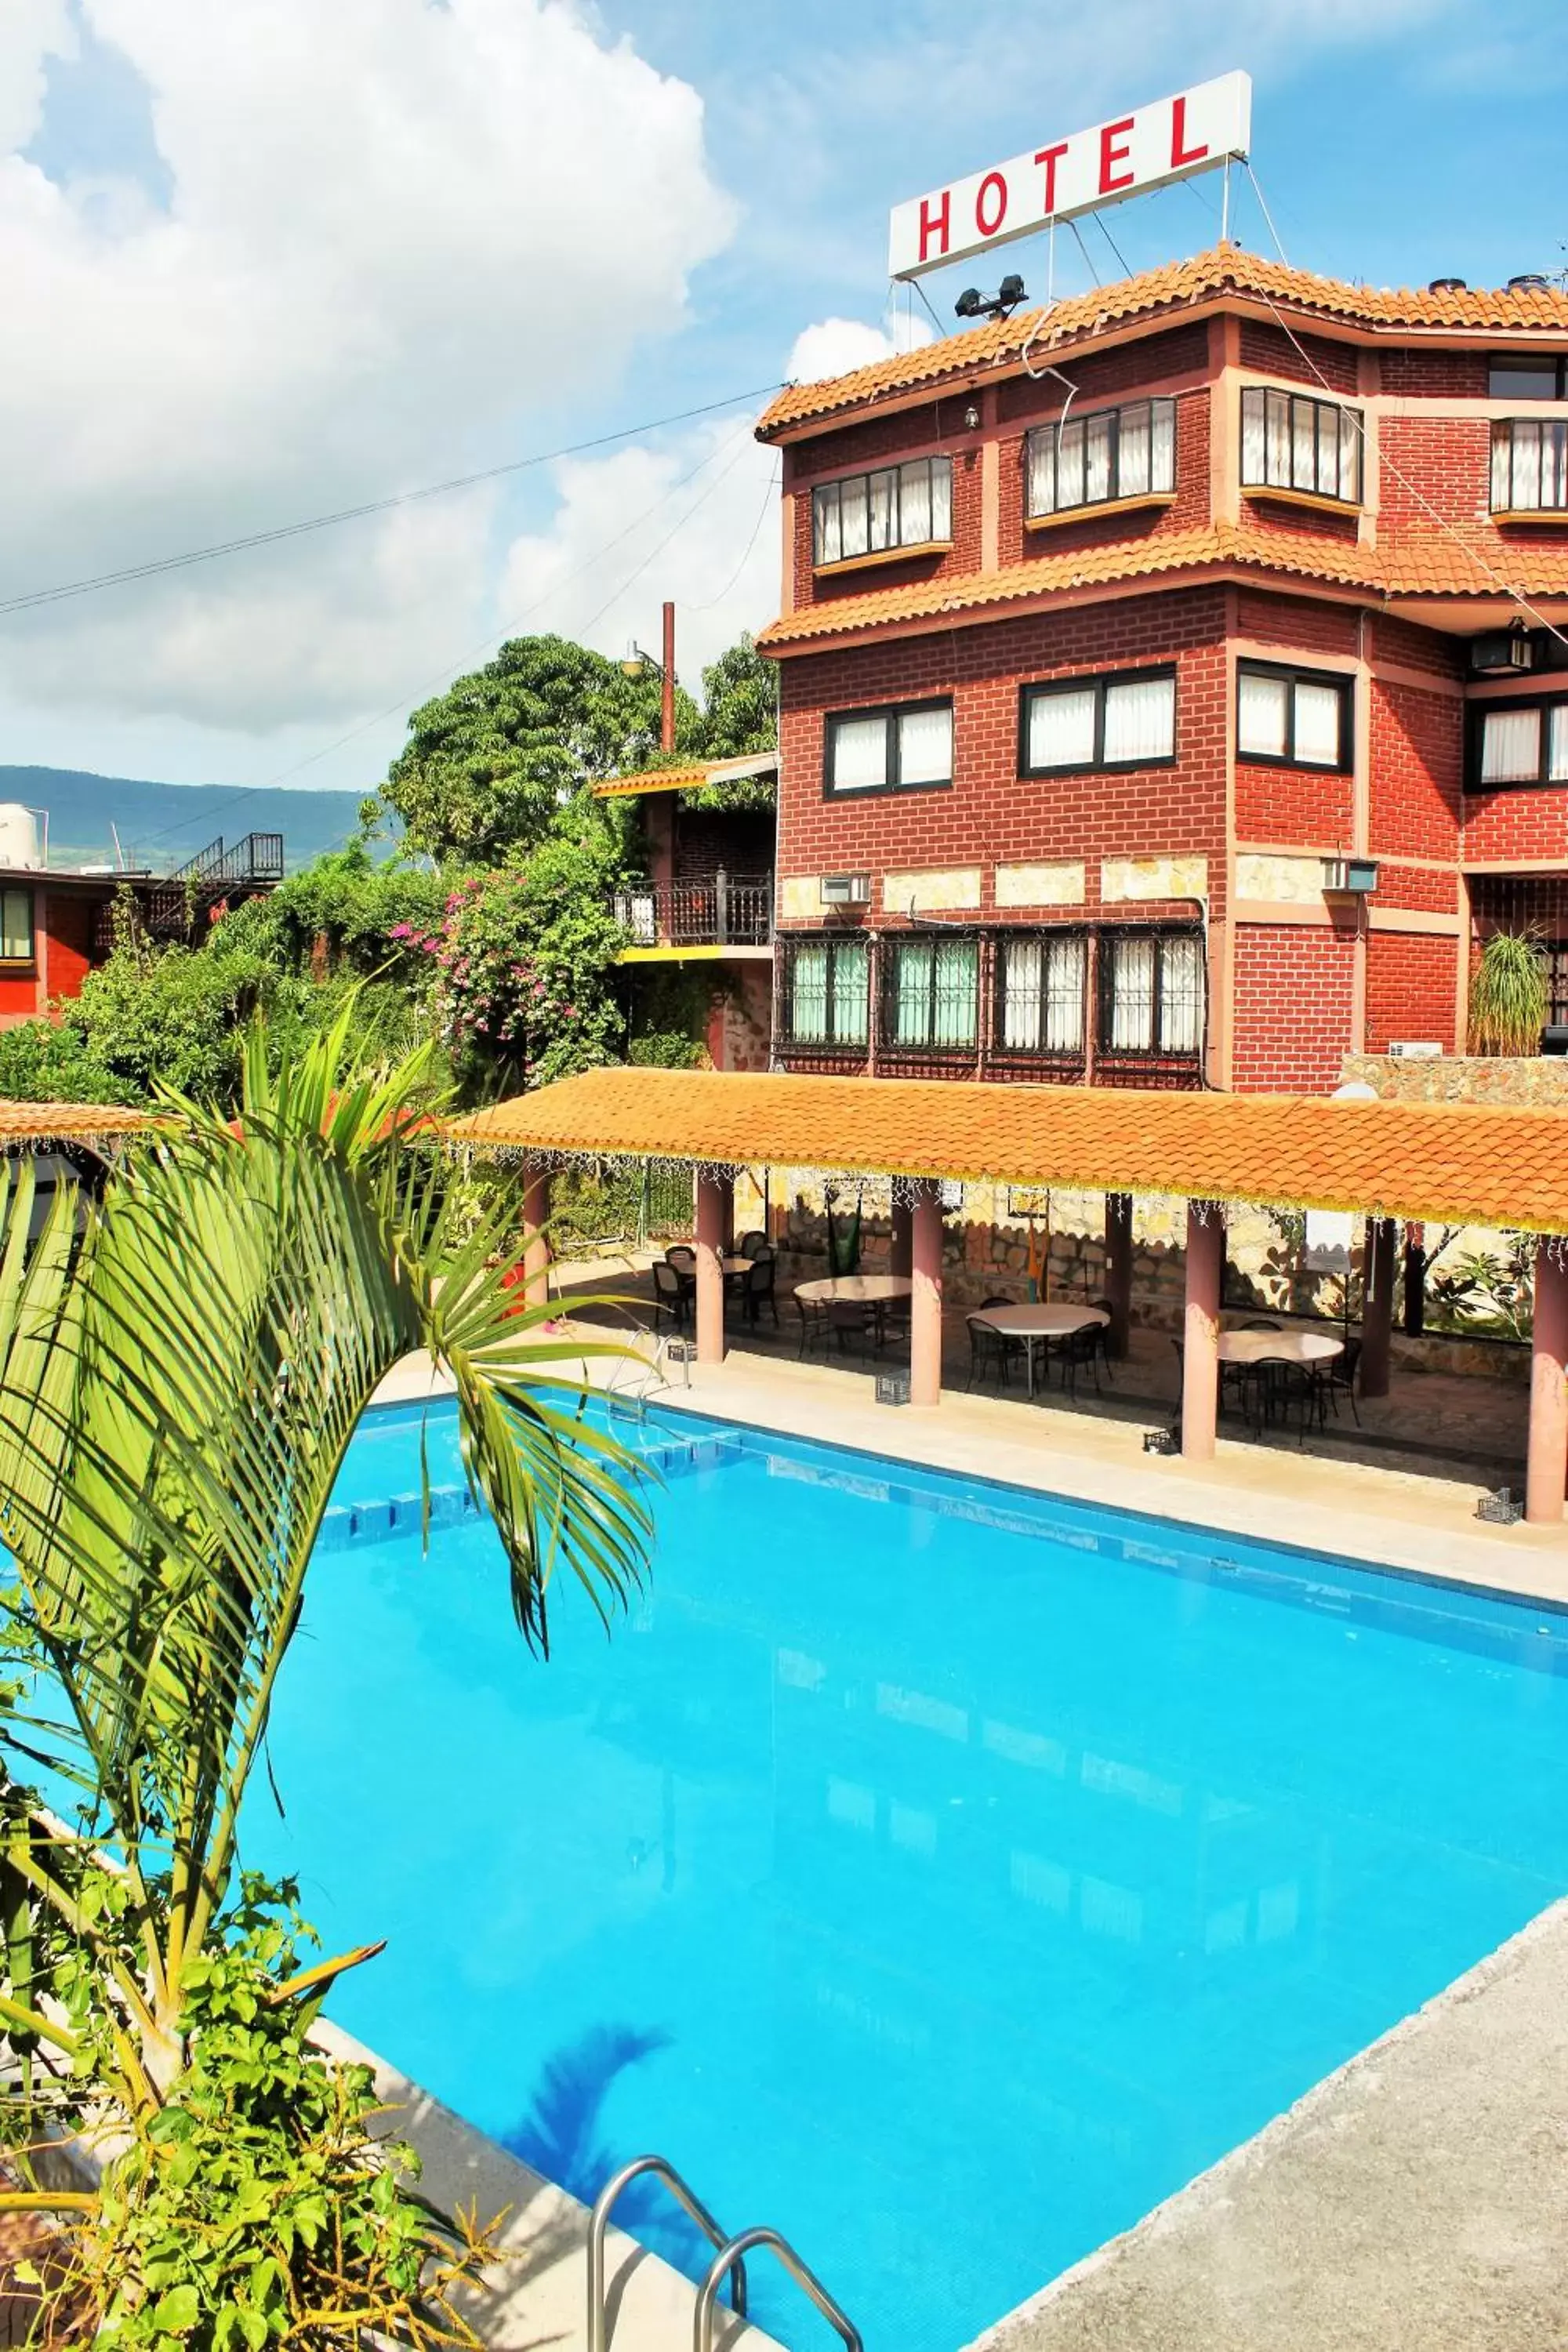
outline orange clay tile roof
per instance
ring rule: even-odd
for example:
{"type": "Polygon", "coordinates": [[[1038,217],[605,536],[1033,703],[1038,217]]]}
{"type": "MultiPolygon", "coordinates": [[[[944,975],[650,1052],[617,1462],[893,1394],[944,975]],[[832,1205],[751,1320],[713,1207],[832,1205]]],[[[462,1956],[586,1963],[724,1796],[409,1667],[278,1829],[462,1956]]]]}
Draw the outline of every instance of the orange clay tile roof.
{"type": "Polygon", "coordinates": [[[1260,308],[1278,303],[1297,322],[1334,324],[1355,331],[1405,330],[1447,339],[1521,331],[1568,336],[1568,293],[1557,289],[1440,291],[1374,289],[1309,272],[1225,245],[1044,308],[1037,308],[883,360],[837,377],[788,387],[775,397],[759,421],[758,436],[765,439],[886,398],[1018,368],[1026,342],[1040,358],[1137,319],[1151,319],[1230,296],[1260,308]]]}
{"type": "Polygon", "coordinates": [[[142,1129],[151,1124],[151,1115],[142,1110],[123,1107],[65,1103],[35,1103],[0,1099],[0,1147],[16,1142],[79,1141],[95,1145],[142,1129]]]}
{"type": "Polygon", "coordinates": [[[697,762],[681,766],[663,768],[613,777],[592,786],[593,796],[609,798],[700,787],[708,782],[708,763],[697,762]]]}
{"type": "Polygon", "coordinates": [[[941,617],[1077,588],[1205,570],[1259,572],[1350,587],[1380,600],[1423,595],[1506,596],[1510,590],[1528,596],[1568,595],[1568,547],[1479,546],[1447,535],[1406,539],[1398,545],[1372,550],[1324,537],[1224,523],[1050,555],[989,572],[971,572],[831,599],[795,610],[769,624],[757,636],[758,646],[768,650],[888,623],[941,617]]]}
{"type": "Polygon", "coordinates": [[[455,1142],[544,1153],[654,1156],[727,1166],[773,1166],[1054,1185],[1375,1213],[1406,1219],[1568,1233],[1568,1115],[1543,1109],[916,1080],[711,1073],[617,1067],[582,1074],[473,1114],[450,1127],[455,1142]]]}

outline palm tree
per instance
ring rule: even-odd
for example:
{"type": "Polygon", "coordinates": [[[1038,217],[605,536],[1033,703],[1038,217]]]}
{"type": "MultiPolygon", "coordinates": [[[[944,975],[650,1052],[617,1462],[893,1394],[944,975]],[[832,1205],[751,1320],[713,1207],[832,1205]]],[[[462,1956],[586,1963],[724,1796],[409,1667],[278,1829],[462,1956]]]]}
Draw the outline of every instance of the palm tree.
{"type": "MultiPolygon", "coordinates": [[[[581,1351],[541,1332],[546,1310],[521,1308],[504,1281],[521,1255],[506,1204],[465,1234],[431,1126],[411,1108],[429,1088],[423,1054],[378,1080],[342,1073],[352,1005],[333,1029],[270,1072],[260,1026],[247,1038],[241,1114],[233,1121],[171,1096],[165,1122],[80,1218],[64,1200],[30,1246],[31,1181],[23,1174],[0,1197],[0,1538],[16,1559],[23,1616],[44,1657],[87,1799],[80,1837],[123,1870],[124,1916],[109,1925],[78,1902],[68,1850],[30,1826],[5,1858],[31,1901],[80,1941],[112,2013],[114,2098],[132,2118],[155,2109],[181,2064],[184,1973],[208,1945],[235,1867],[239,1813],[300,1608],[313,1543],[351,1437],[383,1376],[408,1351],[424,1347],[455,1381],[466,1473],[495,1519],[522,1638],[545,1652],[551,1576],[563,1569],[584,1586],[606,1622],[642,1571],[648,1522],[622,1450],[583,1421],[583,1387],[563,1370],[581,1351]]],[[[76,2036],[26,1999],[13,1968],[0,2025],[71,2053],[76,2036]]],[[[346,1954],[309,1972],[315,1993],[357,1957],[346,1954]]]]}

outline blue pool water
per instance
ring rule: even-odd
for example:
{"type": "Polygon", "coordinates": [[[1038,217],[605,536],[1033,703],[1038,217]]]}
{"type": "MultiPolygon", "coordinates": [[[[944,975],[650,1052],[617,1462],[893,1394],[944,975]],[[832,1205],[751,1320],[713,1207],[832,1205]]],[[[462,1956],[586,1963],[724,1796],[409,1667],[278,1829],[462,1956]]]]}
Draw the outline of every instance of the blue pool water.
{"type": "MultiPolygon", "coordinates": [[[[271,1762],[288,1812],[252,1802],[247,1858],[297,1873],[330,1948],[386,1935],[387,1953],[342,1983],[332,2013],[468,2118],[588,2198],[614,2162],[652,2147],[670,2155],[730,2227],[780,2225],[846,2302],[873,2352],[947,2352],[1208,2165],[1568,1888],[1568,1621],[1289,1553],[777,1439],[669,1416],[646,1437],[668,1456],[650,1588],[607,1642],[585,1603],[560,1592],[550,1664],[530,1659],[513,1627],[494,1535],[474,1517],[437,1529],[426,1557],[384,1507],[417,1486],[417,1416],[381,1415],[355,1442],[276,1704],[271,1762]]],[[[818,2323],[759,2269],[759,2315],[794,2344],[826,2342],[818,2323]]],[[[451,1409],[435,1410],[427,1436],[437,1485],[459,1483],[451,1409]]],[[[676,2260],[689,2256],[652,2200],[629,2218],[676,2260]]]]}

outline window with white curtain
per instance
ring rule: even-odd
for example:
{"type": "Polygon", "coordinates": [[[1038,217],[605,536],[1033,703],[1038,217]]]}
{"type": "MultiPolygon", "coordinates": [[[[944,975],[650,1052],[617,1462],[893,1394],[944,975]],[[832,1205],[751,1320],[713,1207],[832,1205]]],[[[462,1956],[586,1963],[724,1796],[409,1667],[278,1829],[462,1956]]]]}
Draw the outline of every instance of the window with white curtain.
{"type": "Polygon", "coordinates": [[[1031,430],[1026,438],[1026,510],[1030,520],[1050,518],[1086,506],[1168,494],[1175,488],[1175,402],[1167,398],[1139,401],[1076,416],[1069,408],[1060,419],[1031,430]]]}
{"type": "Polygon", "coordinates": [[[1362,412],[1340,404],[1264,386],[1247,386],[1241,395],[1241,481],[1244,488],[1258,490],[1279,489],[1355,504],[1361,499],[1363,425],[1362,412]]]}
{"type": "Polygon", "coordinates": [[[1479,756],[1474,764],[1474,788],[1568,782],[1568,700],[1547,704],[1481,706],[1479,725],[1479,756]]]}
{"type": "Polygon", "coordinates": [[[1494,421],[1491,440],[1490,503],[1493,512],[1551,513],[1568,510],[1568,419],[1510,418],[1494,421]]]}
{"type": "Polygon", "coordinates": [[[1237,746],[1242,760],[1343,772],[1352,764],[1351,680],[1334,674],[1243,663],[1237,668],[1237,746]]]}
{"type": "Polygon", "coordinates": [[[9,962],[32,961],[35,952],[34,922],[34,893],[28,887],[0,891],[0,960],[9,962]]]}
{"type": "Polygon", "coordinates": [[[868,949],[864,940],[844,939],[798,940],[788,947],[788,1040],[800,1045],[864,1046],[868,1034],[868,949]]]}
{"type": "Polygon", "coordinates": [[[952,781],[953,730],[952,701],[946,699],[828,715],[826,724],[826,790],[832,795],[948,785],[952,781]]]}
{"type": "Polygon", "coordinates": [[[974,1047],[978,1034],[978,941],[973,937],[924,937],[888,942],[884,1023],[888,1045],[916,1049],[966,1049],[974,1047]]]}
{"type": "Polygon", "coordinates": [[[813,562],[819,569],[892,551],[949,545],[952,538],[952,460],[945,457],[921,458],[817,486],[813,492],[813,562]]]}
{"type": "Polygon", "coordinates": [[[1100,1052],[1108,1055],[1142,1055],[1195,1059],[1202,1054],[1205,1030],[1205,992],[1202,936],[1194,930],[1155,932],[1107,930],[1101,934],[1100,949],[1101,977],[1100,1052]]]}
{"type": "Polygon", "coordinates": [[[1172,761],[1175,755],[1176,677],[1173,670],[1165,668],[1026,687],[1022,689],[1020,738],[1021,772],[1026,777],[1110,766],[1149,766],[1172,761]]]}
{"type": "Polygon", "coordinates": [[[1083,1052],[1086,943],[1080,933],[1061,932],[1001,938],[997,947],[997,1042],[1002,1050],[1027,1054],[1079,1055],[1083,1052]]]}

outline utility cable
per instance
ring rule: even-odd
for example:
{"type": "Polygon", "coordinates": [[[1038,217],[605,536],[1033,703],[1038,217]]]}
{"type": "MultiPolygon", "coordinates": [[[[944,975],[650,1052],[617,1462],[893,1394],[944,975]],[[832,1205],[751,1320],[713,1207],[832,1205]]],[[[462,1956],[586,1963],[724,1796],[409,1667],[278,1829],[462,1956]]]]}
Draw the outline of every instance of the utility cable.
{"type": "Polygon", "coordinates": [[[688,613],[697,614],[708,613],[722,604],[736,585],[751,557],[781,481],[781,469],[776,466],[770,476],[759,513],[743,554],[729,580],[714,597],[701,604],[683,606],[688,613]]]}
{"type": "Polygon", "coordinates": [[[146,579],[258,547],[274,544],[340,524],[392,511],[405,505],[459,491],[719,412],[783,388],[773,383],[574,444],[506,462],[486,469],[194,550],[0,600],[0,616],[146,579]]]}

